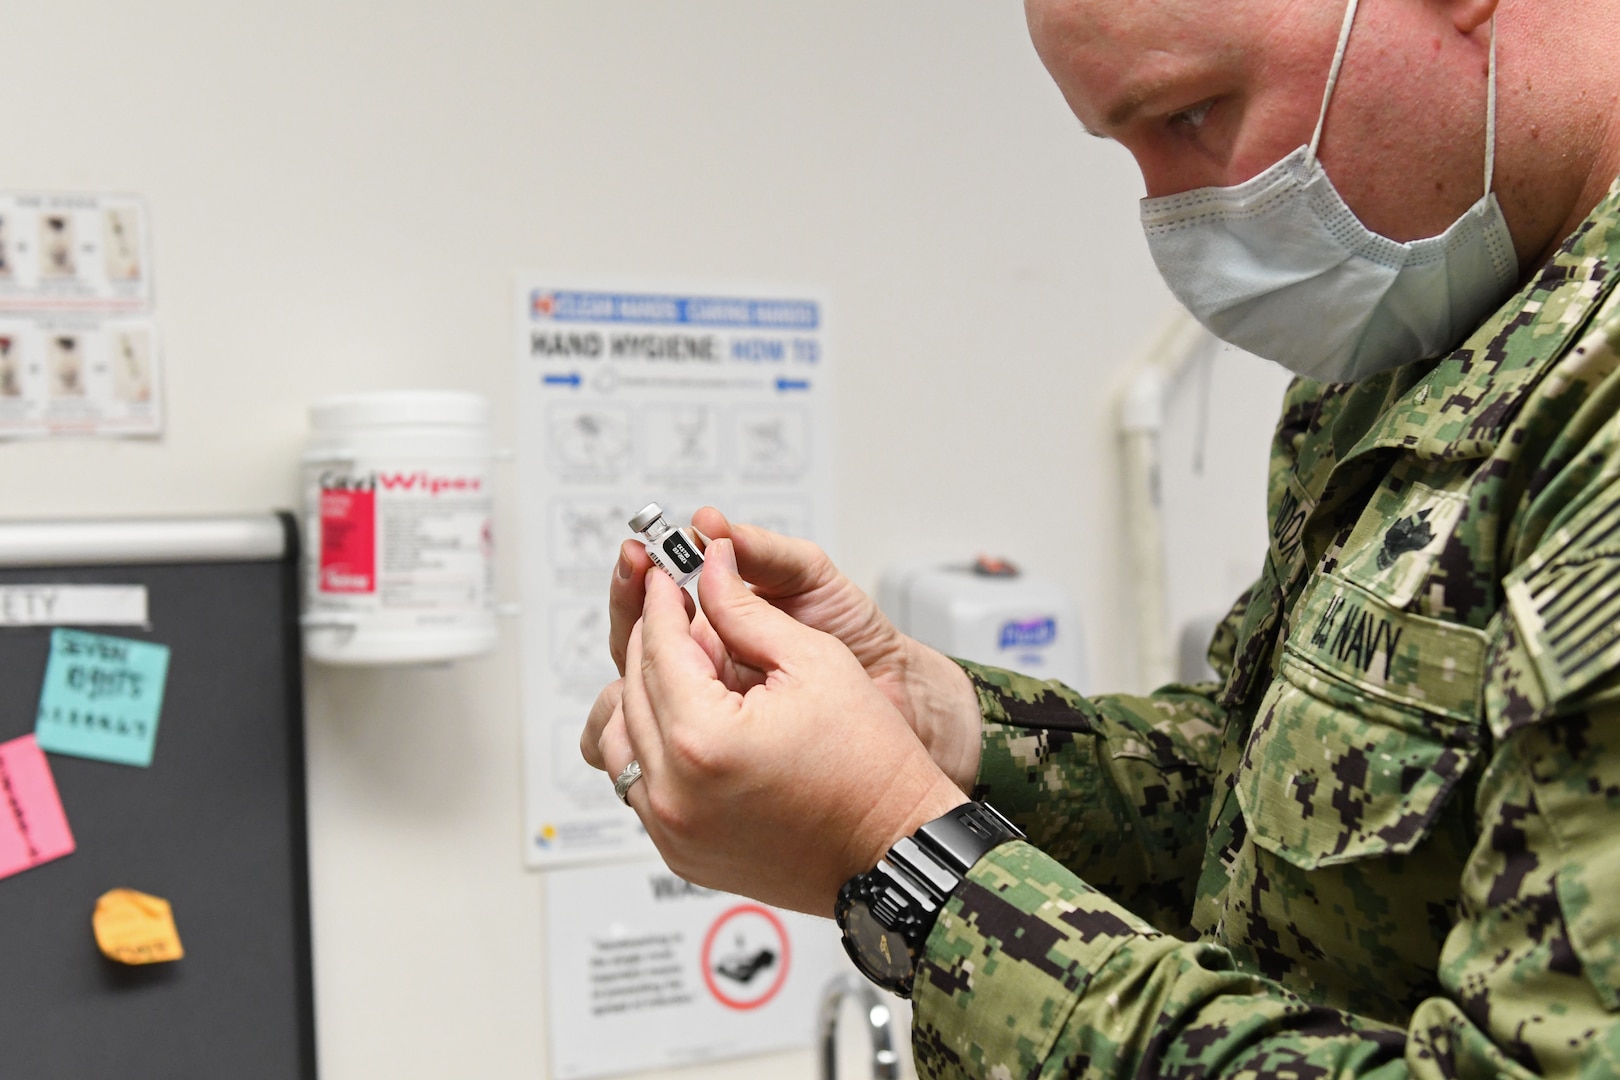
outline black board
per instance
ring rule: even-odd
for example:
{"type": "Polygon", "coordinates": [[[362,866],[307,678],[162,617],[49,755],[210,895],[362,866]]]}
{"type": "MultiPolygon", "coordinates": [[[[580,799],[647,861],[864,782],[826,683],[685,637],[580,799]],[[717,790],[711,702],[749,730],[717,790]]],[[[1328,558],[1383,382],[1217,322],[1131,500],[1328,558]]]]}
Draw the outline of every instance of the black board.
{"type": "MultiPolygon", "coordinates": [[[[115,521],[71,526],[106,531],[51,546],[68,553],[61,566],[13,557],[5,538],[25,523],[0,523],[0,583],[145,585],[150,628],[118,627],[99,631],[166,644],[172,650],[153,763],[142,769],[57,754],[47,755],[78,849],[71,855],[0,880],[0,1075],[11,1080],[258,1080],[314,1080],[316,1073],[306,833],[296,534],[290,515],[245,520],[256,540],[218,543],[220,520],[148,522],[157,532],[115,521]],[[114,887],[129,887],[169,899],[187,955],[179,962],[139,967],[117,965],[100,956],[90,921],[97,897],[114,887]]],[[[51,629],[0,627],[0,742],[33,731],[51,629]]]]}

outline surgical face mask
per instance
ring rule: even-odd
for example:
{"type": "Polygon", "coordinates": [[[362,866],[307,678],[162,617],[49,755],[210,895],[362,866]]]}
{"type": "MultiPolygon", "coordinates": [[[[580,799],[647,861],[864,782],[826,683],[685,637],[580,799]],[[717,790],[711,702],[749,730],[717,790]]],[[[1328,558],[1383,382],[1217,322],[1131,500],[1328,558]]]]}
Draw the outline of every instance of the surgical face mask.
{"type": "Polygon", "coordinates": [[[1227,342],[1274,361],[1302,376],[1324,381],[1354,381],[1408,362],[1438,356],[1454,347],[1511,293],[1519,272],[1511,238],[1491,188],[1495,130],[1495,39],[1492,27],[1488,93],[1484,196],[1441,235],[1412,242],[1396,242],[1367,229],[1339,196],[1316,157],[1325,118],[1341,66],[1358,0],[1349,1],[1312,141],[1245,183],[1142,200],[1141,217],[1152,255],[1170,290],[1206,328],[1227,342]]]}

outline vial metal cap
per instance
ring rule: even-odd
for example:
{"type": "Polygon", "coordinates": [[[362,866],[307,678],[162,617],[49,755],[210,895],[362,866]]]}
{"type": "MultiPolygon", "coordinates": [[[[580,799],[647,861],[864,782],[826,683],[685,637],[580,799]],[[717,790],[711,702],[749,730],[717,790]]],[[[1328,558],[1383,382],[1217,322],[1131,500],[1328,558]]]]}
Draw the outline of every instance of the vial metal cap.
{"type": "Polygon", "coordinates": [[[635,532],[643,532],[664,515],[659,503],[653,502],[643,508],[629,519],[629,528],[635,532]]]}

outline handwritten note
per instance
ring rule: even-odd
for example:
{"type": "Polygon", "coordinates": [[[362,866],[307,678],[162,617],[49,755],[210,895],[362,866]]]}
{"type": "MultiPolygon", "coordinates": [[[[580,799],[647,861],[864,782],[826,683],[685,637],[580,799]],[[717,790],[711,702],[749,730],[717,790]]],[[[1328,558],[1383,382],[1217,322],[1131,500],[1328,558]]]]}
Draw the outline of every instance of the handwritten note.
{"type": "Polygon", "coordinates": [[[168,646],[58,628],[53,633],[35,731],[40,746],[48,751],[143,767],[152,761],[169,660],[168,646]]]}
{"type": "Polygon", "coordinates": [[[48,762],[33,735],[26,735],[0,744],[0,879],[72,853],[75,846],[48,762]]]}
{"type": "Polygon", "coordinates": [[[184,955],[169,901],[131,889],[119,888],[106,892],[98,899],[92,920],[95,938],[99,949],[107,958],[123,964],[140,965],[178,960],[184,955]]]}

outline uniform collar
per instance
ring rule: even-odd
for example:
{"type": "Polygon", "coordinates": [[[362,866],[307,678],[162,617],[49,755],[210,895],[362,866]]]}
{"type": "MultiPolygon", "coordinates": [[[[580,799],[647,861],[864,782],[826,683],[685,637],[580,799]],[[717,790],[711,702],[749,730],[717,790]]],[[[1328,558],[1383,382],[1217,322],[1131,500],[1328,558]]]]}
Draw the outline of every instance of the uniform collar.
{"type": "Polygon", "coordinates": [[[1375,449],[1394,448],[1418,457],[1440,460],[1466,460],[1490,457],[1528,389],[1567,351],[1569,344],[1611,292],[1620,269],[1620,180],[1616,180],[1605,197],[1541,270],[1455,351],[1402,391],[1399,386],[1412,378],[1401,369],[1367,382],[1366,391],[1395,399],[1343,457],[1345,461],[1375,449]]]}

